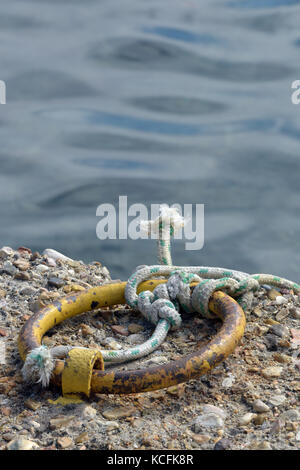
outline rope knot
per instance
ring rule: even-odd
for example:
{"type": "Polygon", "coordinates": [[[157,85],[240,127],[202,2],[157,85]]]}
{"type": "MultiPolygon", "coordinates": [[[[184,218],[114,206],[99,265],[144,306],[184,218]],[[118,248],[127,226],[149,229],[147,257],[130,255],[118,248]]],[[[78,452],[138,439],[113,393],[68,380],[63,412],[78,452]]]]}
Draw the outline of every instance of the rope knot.
{"type": "Polygon", "coordinates": [[[152,323],[157,324],[160,319],[164,319],[168,321],[172,329],[178,329],[181,325],[181,317],[177,310],[178,310],[178,304],[174,298],[174,303],[170,300],[170,296],[166,284],[161,285],[156,287],[153,292],[147,291],[141,292],[138,296],[138,308],[145,318],[152,323]]]}
{"type": "Polygon", "coordinates": [[[247,307],[252,297],[252,291],[259,289],[259,282],[251,276],[248,276],[239,281],[230,277],[225,277],[218,279],[206,279],[201,281],[194,289],[192,296],[192,305],[197,312],[208,318],[213,318],[215,315],[211,313],[208,306],[210,298],[215,290],[222,290],[234,297],[238,297],[242,296],[242,300],[244,300],[244,307],[247,307]]]}

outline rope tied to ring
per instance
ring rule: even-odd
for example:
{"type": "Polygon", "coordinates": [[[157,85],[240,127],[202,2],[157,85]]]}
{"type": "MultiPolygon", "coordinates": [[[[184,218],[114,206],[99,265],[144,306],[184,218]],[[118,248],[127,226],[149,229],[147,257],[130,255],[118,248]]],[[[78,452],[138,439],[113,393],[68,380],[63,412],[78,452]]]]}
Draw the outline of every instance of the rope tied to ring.
{"type": "MultiPolygon", "coordinates": [[[[252,275],[238,271],[215,267],[191,266],[173,266],[171,257],[170,244],[171,237],[185,224],[186,220],[178,213],[177,209],[161,206],[159,217],[153,221],[141,221],[141,228],[157,238],[159,265],[148,266],[144,265],[137,267],[134,273],[129,277],[125,290],[126,303],[134,309],[140,311],[147,320],[156,325],[155,331],[149,339],[139,346],[123,350],[100,350],[101,354],[105,363],[120,363],[140,358],[149,354],[159,347],[165,339],[169,330],[174,330],[180,328],[182,321],[180,311],[199,313],[208,318],[216,317],[208,308],[210,298],[216,290],[221,290],[235,298],[244,310],[251,307],[254,292],[263,284],[271,285],[275,287],[293,289],[296,293],[300,293],[300,286],[293,282],[276,276],[265,274],[256,274],[252,275]],[[166,278],[166,283],[158,285],[153,291],[145,291],[137,293],[138,287],[142,282],[155,278],[166,278]],[[191,282],[197,282],[196,286],[191,290],[191,282]]],[[[28,352],[22,371],[24,379],[30,382],[40,382],[45,388],[49,383],[57,358],[65,360],[71,350],[89,350],[89,348],[70,346],[57,346],[51,349],[43,345],[28,352]]]]}

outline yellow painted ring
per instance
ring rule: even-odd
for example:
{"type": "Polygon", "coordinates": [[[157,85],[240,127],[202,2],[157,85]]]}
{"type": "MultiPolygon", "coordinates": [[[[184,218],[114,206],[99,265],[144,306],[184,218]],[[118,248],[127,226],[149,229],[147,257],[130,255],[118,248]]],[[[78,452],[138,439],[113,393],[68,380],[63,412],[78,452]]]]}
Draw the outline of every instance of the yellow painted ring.
{"type": "Polygon", "coordinates": [[[93,369],[104,370],[104,363],[101,352],[94,349],[77,348],[75,347],[68,352],[65,363],[62,375],[62,390],[64,396],[68,395],[79,394],[79,395],[83,394],[89,397],[91,390],[91,384],[93,369]]]}
{"type": "MultiPolygon", "coordinates": [[[[208,307],[223,321],[223,325],[213,339],[207,344],[181,359],[157,366],[150,367],[146,369],[123,371],[106,371],[94,369],[90,379],[90,388],[92,392],[121,394],[142,392],[164,388],[196,378],[208,372],[226,358],[236,347],[244,333],[246,321],[243,310],[236,301],[223,292],[219,291],[213,294],[208,307]]],[[[26,323],[21,330],[18,341],[20,355],[24,361],[29,351],[40,346],[44,334],[50,329],[67,319],[82,313],[106,306],[125,304],[125,299],[124,295],[126,282],[109,284],[90,289],[76,294],[71,294],[54,302],[33,315],[26,323]]],[[[55,369],[52,375],[51,383],[62,385],[62,377],[65,366],[63,361],[57,360],[55,369]]],[[[167,280],[152,280],[141,283],[137,291],[153,290],[157,285],[167,280]]]]}

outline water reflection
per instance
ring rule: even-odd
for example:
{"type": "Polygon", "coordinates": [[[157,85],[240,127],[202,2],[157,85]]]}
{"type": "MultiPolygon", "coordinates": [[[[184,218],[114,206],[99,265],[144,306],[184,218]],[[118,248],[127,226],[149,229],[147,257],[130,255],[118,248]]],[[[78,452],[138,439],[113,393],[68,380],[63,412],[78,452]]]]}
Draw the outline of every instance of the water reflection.
{"type": "Polygon", "coordinates": [[[203,115],[215,113],[219,113],[226,110],[228,107],[223,103],[216,102],[197,98],[197,97],[190,98],[181,96],[150,96],[148,97],[131,98],[130,103],[139,108],[152,111],[180,115],[203,115]]]}
{"type": "Polygon", "coordinates": [[[185,251],[183,241],[174,242],[174,260],[179,264],[223,265],[251,272],[268,271],[299,281],[300,250],[299,145],[299,107],[292,105],[290,100],[291,82],[300,78],[298,55],[299,49],[298,1],[278,0],[253,0],[153,1],[130,0],[126,2],[68,0],[64,2],[49,0],[2,3],[0,20],[1,38],[0,46],[1,78],[7,82],[7,105],[0,107],[0,245],[27,245],[38,251],[51,246],[72,257],[89,261],[97,259],[110,268],[113,276],[125,278],[136,265],[156,260],[156,248],[152,241],[113,240],[99,241],[96,237],[96,207],[102,203],[118,204],[119,195],[128,195],[128,203],[205,203],[205,246],[200,252],[185,251]]]}
{"type": "Polygon", "coordinates": [[[217,38],[209,34],[197,34],[190,31],[185,30],[177,28],[166,27],[162,26],[151,27],[144,27],[142,30],[143,32],[150,33],[160,36],[185,42],[190,43],[198,43],[206,45],[215,44],[221,45],[225,46],[226,41],[217,38]]]}
{"type": "Polygon", "coordinates": [[[296,5],[300,3],[300,0],[240,0],[236,1],[233,1],[229,2],[229,5],[234,7],[237,8],[258,9],[273,8],[285,6],[285,7],[290,6],[296,5]]]}
{"type": "Polygon", "coordinates": [[[61,110],[57,109],[52,111],[38,111],[39,116],[60,121],[67,119],[72,122],[80,122],[100,126],[110,126],[123,129],[126,129],[150,133],[179,136],[215,135],[233,133],[238,133],[248,131],[269,131],[277,125],[277,119],[249,119],[227,122],[214,122],[210,124],[196,125],[190,125],[182,123],[171,122],[133,117],[129,115],[118,115],[94,110],[72,109],[71,110],[65,109],[61,110]]]}
{"type": "Polygon", "coordinates": [[[9,98],[11,101],[22,100],[28,101],[61,98],[65,99],[83,96],[89,96],[95,94],[94,90],[83,82],[63,72],[55,71],[50,69],[46,70],[36,70],[36,69],[21,74],[9,79],[9,98]]]}
{"type": "Polygon", "coordinates": [[[205,77],[209,77],[219,80],[229,80],[235,82],[254,82],[278,80],[290,76],[295,73],[294,68],[270,61],[263,61],[249,62],[242,60],[237,62],[230,60],[224,60],[223,55],[218,59],[195,53],[169,43],[160,41],[144,39],[133,39],[124,38],[120,39],[112,39],[107,42],[103,42],[96,46],[91,51],[91,55],[100,65],[108,62],[112,65],[141,69],[148,67],[152,70],[194,74],[205,77]]]}

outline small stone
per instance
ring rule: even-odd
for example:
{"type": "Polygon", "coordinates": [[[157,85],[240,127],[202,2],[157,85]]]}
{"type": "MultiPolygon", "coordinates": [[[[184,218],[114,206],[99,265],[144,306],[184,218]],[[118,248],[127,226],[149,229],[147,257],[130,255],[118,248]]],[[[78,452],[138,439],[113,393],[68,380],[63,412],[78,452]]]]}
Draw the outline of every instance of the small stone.
{"type": "Polygon", "coordinates": [[[242,416],[239,421],[240,425],[244,426],[250,423],[257,415],[249,412],[242,416]]]}
{"type": "Polygon", "coordinates": [[[97,410],[91,406],[87,405],[88,406],[85,406],[82,413],[83,417],[88,418],[94,418],[97,414],[97,410]]]}
{"type": "Polygon", "coordinates": [[[283,426],[283,423],[281,419],[276,419],[272,424],[270,428],[270,433],[273,434],[278,434],[281,430],[283,426]]]}
{"type": "Polygon", "coordinates": [[[31,276],[28,272],[18,271],[20,272],[16,272],[16,275],[15,273],[14,278],[18,280],[27,281],[31,280],[31,276]]]}
{"type": "Polygon", "coordinates": [[[283,404],[286,400],[286,399],[285,395],[283,395],[277,394],[279,395],[274,395],[269,398],[269,402],[273,405],[275,406],[279,406],[283,404]]]}
{"type": "Polygon", "coordinates": [[[264,318],[264,323],[268,325],[273,325],[281,323],[277,321],[272,318],[266,318],[265,320],[264,318]]]}
{"type": "Polygon", "coordinates": [[[285,420],[288,420],[298,422],[300,423],[300,411],[299,411],[296,409],[291,409],[286,411],[282,414],[282,418],[285,420]]]}
{"type": "Polygon", "coordinates": [[[252,444],[251,449],[256,450],[272,450],[272,448],[269,442],[265,441],[261,441],[263,442],[256,442],[252,444]]]}
{"type": "Polygon", "coordinates": [[[122,346],[114,340],[113,339],[109,339],[111,340],[105,344],[107,345],[109,349],[114,350],[118,350],[122,349],[122,346]]]}
{"type": "Polygon", "coordinates": [[[19,259],[14,262],[14,266],[18,268],[21,271],[26,271],[30,268],[30,264],[27,260],[21,259],[19,259]]]}
{"type": "Polygon", "coordinates": [[[50,257],[46,257],[46,261],[48,266],[52,267],[56,267],[57,265],[55,259],[50,257]]]}
{"type": "Polygon", "coordinates": [[[206,404],[201,406],[201,411],[204,413],[211,413],[215,414],[219,416],[224,420],[226,419],[227,413],[226,411],[221,408],[214,405],[206,404]]]}
{"type": "Polygon", "coordinates": [[[78,284],[69,284],[65,286],[64,287],[63,289],[65,293],[76,292],[84,291],[85,289],[84,287],[78,284]]]}
{"type": "Polygon", "coordinates": [[[39,310],[45,306],[45,304],[39,299],[32,301],[28,304],[30,310],[34,313],[38,312],[39,310]]]}
{"type": "Polygon", "coordinates": [[[39,423],[35,421],[31,421],[32,428],[33,430],[37,430],[40,429],[41,426],[40,423],[39,423]]]}
{"type": "Polygon", "coordinates": [[[83,336],[88,336],[94,333],[93,332],[93,331],[91,327],[85,324],[81,324],[80,326],[81,330],[83,336]]]}
{"type": "Polygon", "coordinates": [[[105,426],[106,430],[106,431],[110,431],[116,429],[118,429],[120,427],[118,423],[115,421],[106,421],[104,424],[103,422],[101,423],[105,426]]]}
{"type": "Polygon", "coordinates": [[[111,328],[114,333],[117,334],[124,336],[128,336],[129,335],[128,330],[124,327],[120,325],[112,325],[111,328]]]}
{"type": "Polygon", "coordinates": [[[137,428],[141,427],[144,423],[144,421],[142,420],[143,419],[137,418],[133,420],[132,423],[132,427],[137,428]]]}
{"type": "Polygon", "coordinates": [[[6,274],[13,276],[18,272],[18,270],[11,262],[7,261],[3,264],[2,271],[6,274]]]}
{"type": "Polygon", "coordinates": [[[213,450],[226,450],[230,449],[231,445],[229,439],[223,438],[216,442],[213,450]]]}
{"type": "Polygon", "coordinates": [[[294,381],[290,382],[290,386],[293,391],[300,391],[300,384],[299,379],[298,381],[294,381]]]}
{"type": "Polygon", "coordinates": [[[48,281],[49,286],[59,288],[63,287],[66,283],[66,281],[60,278],[56,277],[50,277],[48,281]]]}
{"type": "Polygon", "coordinates": [[[118,419],[131,416],[135,413],[136,409],[132,406],[128,406],[124,407],[117,407],[113,409],[103,411],[102,413],[105,418],[111,420],[118,419]]]}
{"type": "Polygon", "coordinates": [[[2,407],[1,406],[0,411],[3,416],[9,416],[11,415],[11,411],[12,411],[10,407],[2,407]]]}
{"type": "Polygon", "coordinates": [[[233,374],[230,373],[222,382],[222,386],[225,388],[231,388],[234,382],[235,382],[235,378],[233,374]]]}
{"type": "Polygon", "coordinates": [[[281,338],[285,337],[289,335],[289,330],[285,327],[279,324],[275,324],[277,325],[272,325],[269,329],[270,332],[281,338]]]}
{"type": "Polygon", "coordinates": [[[7,293],[5,290],[1,289],[0,290],[0,299],[2,299],[6,297],[7,293]]]}
{"type": "Polygon", "coordinates": [[[146,432],[141,436],[141,441],[144,446],[149,447],[152,445],[152,440],[150,435],[146,432]]]}
{"type": "Polygon", "coordinates": [[[292,359],[291,358],[291,357],[285,354],[281,353],[275,353],[273,354],[273,358],[276,362],[283,363],[290,363],[292,359]]]}
{"type": "Polygon", "coordinates": [[[300,319],[300,308],[295,308],[294,306],[290,308],[290,312],[293,318],[296,319],[300,319]]]}
{"type": "Polygon", "coordinates": [[[0,336],[5,337],[3,336],[7,336],[7,331],[3,328],[0,327],[0,336]]]}
{"type": "Polygon", "coordinates": [[[279,296],[281,296],[280,292],[276,291],[278,290],[272,289],[270,290],[268,290],[267,294],[270,300],[274,300],[279,296]]]}
{"type": "Polygon", "coordinates": [[[41,407],[41,403],[38,402],[31,399],[27,399],[24,403],[26,407],[34,411],[35,411],[41,407]]]}
{"type": "Polygon", "coordinates": [[[7,444],[7,449],[10,450],[29,450],[38,449],[39,446],[34,442],[26,439],[22,437],[19,437],[14,439],[7,444]]]}
{"type": "Polygon", "coordinates": [[[130,325],[129,323],[128,329],[129,333],[133,334],[138,333],[144,330],[144,327],[140,325],[135,323],[131,323],[130,325]]]}
{"type": "Polygon", "coordinates": [[[296,435],[296,440],[299,441],[300,441],[300,430],[299,430],[296,435]]]}
{"type": "Polygon", "coordinates": [[[262,315],[262,311],[259,307],[255,307],[253,310],[253,312],[256,316],[260,318],[262,315]]]}
{"type": "Polygon", "coordinates": [[[9,442],[15,439],[15,435],[13,433],[7,432],[8,433],[4,433],[3,432],[2,437],[6,442],[9,442]]]}
{"type": "Polygon", "coordinates": [[[53,301],[61,297],[61,294],[59,292],[55,291],[43,291],[40,295],[39,297],[39,301],[53,301]]]}
{"type": "Polygon", "coordinates": [[[257,325],[254,332],[259,336],[261,336],[265,334],[269,331],[269,328],[266,326],[261,325],[257,325]]]}
{"type": "Polygon", "coordinates": [[[20,295],[33,295],[37,292],[36,289],[30,286],[24,286],[19,292],[20,295]]]}
{"type": "Polygon", "coordinates": [[[172,386],[167,389],[167,393],[174,396],[181,397],[184,395],[185,391],[185,384],[180,384],[178,385],[172,386]]]}
{"type": "Polygon", "coordinates": [[[261,372],[261,374],[267,379],[277,378],[281,375],[283,368],[279,366],[273,366],[265,368],[261,372]]]}
{"type": "Polygon", "coordinates": [[[72,444],[73,443],[71,438],[67,437],[61,437],[57,439],[57,444],[60,448],[64,449],[70,447],[72,444]]]}
{"type": "Polygon", "coordinates": [[[102,273],[104,277],[109,278],[110,278],[110,274],[108,269],[104,266],[102,268],[102,273]]]}
{"type": "Polygon", "coordinates": [[[50,419],[50,429],[53,430],[68,426],[74,419],[76,417],[72,415],[72,416],[61,417],[50,419]]]}
{"type": "Polygon", "coordinates": [[[38,259],[39,258],[41,258],[41,256],[39,252],[33,252],[30,258],[30,261],[34,261],[38,259]]]}
{"type": "Polygon", "coordinates": [[[279,305],[282,305],[288,303],[288,302],[287,298],[284,297],[280,295],[276,297],[275,303],[279,305]]]}
{"type": "Polygon", "coordinates": [[[296,347],[300,346],[300,330],[298,329],[293,329],[292,327],[291,331],[292,337],[292,341],[293,345],[297,346],[296,347]]]}
{"type": "Polygon", "coordinates": [[[147,361],[145,361],[145,364],[159,364],[163,363],[168,362],[168,358],[165,356],[155,356],[153,357],[147,361]]]}
{"type": "Polygon", "coordinates": [[[296,431],[298,427],[298,425],[294,422],[293,422],[290,421],[286,422],[285,426],[287,431],[296,431]]]}
{"type": "Polygon", "coordinates": [[[266,418],[265,414],[258,414],[253,420],[254,424],[257,425],[262,425],[264,422],[266,418]]]}
{"type": "Polygon", "coordinates": [[[19,246],[17,251],[23,255],[25,254],[30,255],[32,254],[32,250],[29,248],[23,246],[19,246]]]}
{"type": "MultiPolygon", "coordinates": [[[[6,364],[6,342],[4,340],[0,340],[0,365],[2,364],[6,364]]],[[[1,385],[5,385],[4,384],[0,384],[0,393],[4,393],[2,392],[1,391],[1,385]]]]}
{"type": "Polygon", "coordinates": [[[254,410],[259,413],[262,413],[270,411],[270,410],[269,406],[265,404],[262,400],[258,399],[254,401],[252,405],[254,410]]]}
{"type": "Polygon", "coordinates": [[[0,249],[0,259],[6,259],[14,254],[14,250],[10,247],[7,247],[5,246],[0,249]]]}
{"type": "Polygon", "coordinates": [[[51,249],[45,249],[43,252],[43,254],[49,257],[55,259],[53,260],[58,260],[58,259],[67,261],[65,260],[73,261],[72,259],[55,250],[51,249]]]}
{"type": "Polygon", "coordinates": [[[40,273],[43,273],[48,271],[49,269],[49,267],[44,264],[40,264],[38,265],[37,265],[35,269],[40,273]]]}
{"type": "Polygon", "coordinates": [[[224,424],[224,422],[222,418],[216,414],[214,413],[204,413],[199,415],[196,419],[194,423],[194,431],[197,433],[201,432],[204,428],[223,428],[224,424]]]}
{"type": "MultiPolygon", "coordinates": [[[[8,395],[13,389],[16,385],[15,381],[10,377],[0,377],[0,394],[2,393],[6,395],[8,395]]],[[[1,357],[1,351],[0,353],[0,359],[1,357]]],[[[1,342],[0,344],[1,346],[1,342]]]]}
{"type": "Polygon", "coordinates": [[[140,344],[144,342],[144,336],[142,334],[138,333],[134,334],[129,335],[127,339],[128,343],[133,344],[140,344]]]}
{"type": "Polygon", "coordinates": [[[189,434],[193,440],[199,444],[202,444],[207,442],[211,439],[209,435],[203,434],[199,434],[191,433],[189,434]]]}
{"type": "Polygon", "coordinates": [[[82,433],[78,436],[75,439],[75,443],[78,444],[86,442],[89,438],[88,432],[84,432],[82,433]]]}
{"type": "Polygon", "coordinates": [[[289,348],[291,345],[291,343],[286,339],[281,339],[280,341],[279,339],[278,345],[281,347],[285,348],[289,348]]]}
{"type": "Polygon", "coordinates": [[[276,320],[280,323],[282,323],[285,319],[286,318],[289,316],[289,310],[286,308],[282,308],[276,315],[276,320]]]}
{"type": "Polygon", "coordinates": [[[167,443],[167,448],[170,450],[175,450],[177,448],[177,444],[175,440],[173,440],[167,443]]]}

